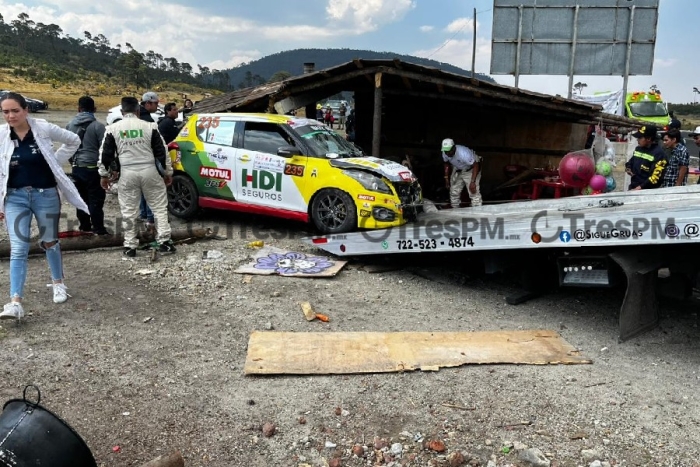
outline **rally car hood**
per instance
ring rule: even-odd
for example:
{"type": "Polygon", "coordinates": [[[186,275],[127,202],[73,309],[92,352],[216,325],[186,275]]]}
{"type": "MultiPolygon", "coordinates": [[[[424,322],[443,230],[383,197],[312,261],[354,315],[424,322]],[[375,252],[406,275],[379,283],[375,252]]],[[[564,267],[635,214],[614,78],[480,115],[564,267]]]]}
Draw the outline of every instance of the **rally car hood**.
{"type": "Polygon", "coordinates": [[[416,178],[409,168],[401,164],[391,161],[374,157],[360,157],[356,158],[350,158],[334,159],[330,160],[330,166],[345,169],[355,169],[367,171],[386,178],[393,182],[414,182],[416,178]]]}

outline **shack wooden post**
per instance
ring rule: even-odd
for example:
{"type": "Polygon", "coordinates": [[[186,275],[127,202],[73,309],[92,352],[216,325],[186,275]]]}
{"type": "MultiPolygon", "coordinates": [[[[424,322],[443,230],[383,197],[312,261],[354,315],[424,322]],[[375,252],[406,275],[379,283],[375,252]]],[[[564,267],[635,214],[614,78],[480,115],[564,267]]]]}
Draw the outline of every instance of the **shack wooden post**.
{"type": "Polygon", "coordinates": [[[380,157],[381,143],[382,110],[382,86],[381,88],[382,73],[378,71],[375,75],[374,104],[373,127],[372,152],[371,156],[380,157]]]}

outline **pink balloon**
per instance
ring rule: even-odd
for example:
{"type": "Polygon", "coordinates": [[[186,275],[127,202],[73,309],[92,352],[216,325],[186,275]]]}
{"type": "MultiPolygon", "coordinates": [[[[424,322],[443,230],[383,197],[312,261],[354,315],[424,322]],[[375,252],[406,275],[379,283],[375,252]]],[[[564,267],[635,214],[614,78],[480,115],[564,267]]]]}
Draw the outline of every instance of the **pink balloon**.
{"type": "Polygon", "coordinates": [[[589,184],[594,191],[604,192],[606,190],[607,184],[606,178],[601,175],[597,174],[592,176],[590,180],[589,184]]]}
{"type": "Polygon", "coordinates": [[[595,173],[595,165],[593,160],[588,154],[572,152],[563,157],[559,165],[559,174],[562,181],[567,185],[578,188],[583,188],[589,185],[589,182],[595,173]]]}

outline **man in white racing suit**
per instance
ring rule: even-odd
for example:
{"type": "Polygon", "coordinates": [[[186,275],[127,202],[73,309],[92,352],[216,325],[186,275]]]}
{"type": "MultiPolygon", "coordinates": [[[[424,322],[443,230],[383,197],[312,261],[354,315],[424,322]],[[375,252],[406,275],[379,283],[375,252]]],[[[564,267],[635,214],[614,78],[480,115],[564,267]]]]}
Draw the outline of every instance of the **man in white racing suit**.
{"type": "Polygon", "coordinates": [[[162,137],[158,131],[157,124],[138,119],[139,103],[135,97],[124,97],[121,102],[123,119],[111,125],[107,126],[100,150],[98,165],[102,187],[106,190],[115,179],[119,178],[118,197],[122,216],[125,224],[124,255],[128,257],[135,257],[138,243],[136,222],[140,207],[142,193],[154,214],[160,253],[177,251],[171,240],[171,228],[168,220],[166,187],[172,183],[172,164],[162,137]]]}

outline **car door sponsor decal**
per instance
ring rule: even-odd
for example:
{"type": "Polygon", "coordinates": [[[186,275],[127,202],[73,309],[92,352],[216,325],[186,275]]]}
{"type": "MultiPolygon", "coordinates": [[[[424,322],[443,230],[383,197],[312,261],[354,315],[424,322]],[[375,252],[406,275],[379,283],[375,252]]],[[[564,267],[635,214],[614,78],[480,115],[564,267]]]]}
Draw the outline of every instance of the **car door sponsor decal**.
{"type": "Polygon", "coordinates": [[[221,189],[221,188],[225,187],[227,182],[222,180],[208,179],[204,181],[204,187],[221,189]]]}
{"type": "Polygon", "coordinates": [[[202,177],[230,181],[232,180],[231,171],[227,169],[208,167],[201,166],[200,169],[200,176],[202,177]]]}
{"type": "Polygon", "coordinates": [[[244,167],[241,174],[241,178],[242,192],[243,196],[255,198],[265,199],[282,202],[282,173],[272,173],[267,171],[254,169],[250,171],[244,167]]]}
{"type": "Polygon", "coordinates": [[[375,201],[375,197],[370,195],[362,194],[358,194],[357,198],[360,200],[371,201],[375,201]]]}
{"type": "Polygon", "coordinates": [[[301,165],[287,164],[286,164],[284,168],[284,174],[294,176],[303,177],[305,169],[305,167],[301,165]]]}
{"type": "Polygon", "coordinates": [[[228,160],[228,156],[224,153],[222,148],[217,148],[216,152],[212,153],[208,153],[208,157],[211,161],[220,163],[225,162],[228,160]]]}
{"type": "Polygon", "coordinates": [[[284,170],[284,160],[276,156],[272,156],[257,154],[254,161],[253,166],[254,169],[277,173],[282,173],[284,170]]]}

